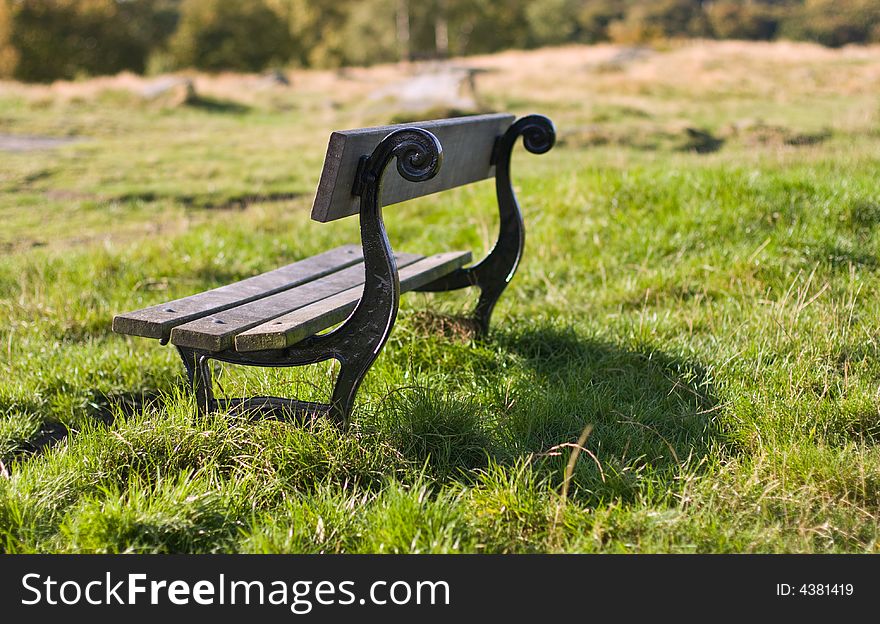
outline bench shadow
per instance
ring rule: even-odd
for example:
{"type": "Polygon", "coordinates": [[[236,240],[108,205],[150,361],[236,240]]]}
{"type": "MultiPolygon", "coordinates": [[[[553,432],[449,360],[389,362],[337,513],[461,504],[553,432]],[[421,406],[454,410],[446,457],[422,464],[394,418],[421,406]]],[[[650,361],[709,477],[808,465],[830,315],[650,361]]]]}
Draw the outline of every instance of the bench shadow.
{"type": "MultiPolygon", "coordinates": [[[[22,405],[18,403],[14,406],[0,404],[0,412],[7,413],[14,410],[26,417],[34,418],[40,422],[39,428],[34,435],[18,444],[16,448],[0,457],[3,462],[7,464],[23,461],[42,454],[69,437],[76,428],[59,421],[36,405],[22,405]]],[[[88,403],[89,406],[80,417],[83,422],[88,421],[101,426],[109,427],[113,425],[118,415],[133,416],[141,413],[160,400],[161,394],[157,389],[144,391],[115,393],[107,394],[96,391],[88,403]]]]}
{"type": "MultiPolygon", "coordinates": [[[[433,385],[396,388],[378,410],[366,410],[358,419],[357,428],[366,433],[373,429],[406,459],[424,468],[437,480],[467,483],[492,462],[508,466],[525,459],[557,486],[562,483],[572,446],[588,425],[593,427],[575,471],[570,495],[599,499],[629,499],[638,495],[646,479],[653,479],[657,488],[672,488],[683,471],[699,471],[700,461],[725,440],[715,418],[720,406],[707,371],[697,362],[649,347],[635,348],[582,336],[573,329],[536,325],[517,330],[496,329],[488,340],[465,356],[475,360],[465,374],[472,377],[463,388],[474,387],[473,391],[433,385]]],[[[74,432],[36,405],[0,406],[0,411],[15,410],[43,423],[38,432],[2,458],[5,464],[26,461],[45,452],[74,432]]],[[[79,418],[112,427],[116,415],[138,415],[161,398],[158,390],[107,394],[96,392],[79,418]]],[[[468,339],[466,335],[453,332],[454,339],[468,339]]]]}
{"type": "Polygon", "coordinates": [[[406,392],[406,398],[392,400],[384,419],[392,441],[410,461],[425,463],[439,479],[467,480],[491,461],[507,465],[525,458],[557,484],[561,484],[572,448],[587,425],[593,427],[574,473],[573,486],[591,498],[627,498],[635,496],[645,477],[671,486],[683,470],[699,470],[700,460],[724,440],[716,419],[719,403],[706,370],[698,363],[648,347],[629,349],[613,343],[580,336],[574,330],[548,326],[536,326],[520,331],[495,331],[485,345],[490,348],[477,357],[492,359],[475,367],[479,395],[461,399],[462,393],[421,389],[406,392]]]}

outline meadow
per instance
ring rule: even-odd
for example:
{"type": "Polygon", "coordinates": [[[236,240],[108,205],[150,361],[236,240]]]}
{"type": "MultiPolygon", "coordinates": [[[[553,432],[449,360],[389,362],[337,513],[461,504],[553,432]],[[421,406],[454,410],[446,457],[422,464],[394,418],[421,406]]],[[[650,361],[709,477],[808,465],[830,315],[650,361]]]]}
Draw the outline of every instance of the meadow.
{"type": "MultiPolygon", "coordinates": [[[[111,333],[112,315],[222,285],[358,239],[356,219],[319,225],[308,217],[330,130],[388,123],[411,114],[369,94],[406,76],[408,67],[291,72],[291,86],[265,84],[257,75],[195,75],[198,97],[182,103],[143,99],[130,88],[142,79],[126,76],[41,86],[0,83],[0,135],[23,134],[72,139],[54,148],[0,154],[0,552],[486,552],[877,552],[880,541],[880,47],[827,49],[812,44],[688,42],[650,50],[578,46],[459,59],[456,64],[486,69],[476,77],[481,109],[549,115],[558,127],[558,146],[539,158],[517,148],[512,169],[528,229],[524,262],[495,312],[491,337],[478,342],[454,320],[474,302],[471,293],[407,294],[392,337],[363,384],[349,431],[321,422],[306,425],[221,414],[198,418],[174,349],[111,333]]],[[[478,258],[494,240],[497,219],[491,181],[386,208],[385,217],[395,249],[423,253],[470,248],[478,258]]],[[[218,393],[327,398],[333,370],[321,365],[297,370],[218,369],[218,393]]]]}

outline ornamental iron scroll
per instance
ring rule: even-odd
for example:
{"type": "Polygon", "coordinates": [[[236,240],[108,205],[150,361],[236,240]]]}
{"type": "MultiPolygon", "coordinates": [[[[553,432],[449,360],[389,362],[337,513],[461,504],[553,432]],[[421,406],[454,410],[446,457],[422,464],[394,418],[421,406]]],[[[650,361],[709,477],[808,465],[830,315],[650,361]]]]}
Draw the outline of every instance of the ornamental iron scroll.
{"type": "Polygon", "coordinates": [[[521,118],[511,125],[506,132],[497,139],[491,160],[495,166],[496,193],[500,218],[498,239],[485,258],[473,266],[460,269],[416,290],[438,292],[477,286],[480,290],[480,297],[472,315],[478,332],[482,337],[488,333],[491,315],[496,303],[512,278],[520,262],[524,248],[525,234],[523,218],[511,181],[510,168],[512,151],[518,138],[522,136],[524,146],[530,153],[541,154],[548,152],[555,145],[556,133],[552,120],[540,115],[530,115],[521,118]]]}

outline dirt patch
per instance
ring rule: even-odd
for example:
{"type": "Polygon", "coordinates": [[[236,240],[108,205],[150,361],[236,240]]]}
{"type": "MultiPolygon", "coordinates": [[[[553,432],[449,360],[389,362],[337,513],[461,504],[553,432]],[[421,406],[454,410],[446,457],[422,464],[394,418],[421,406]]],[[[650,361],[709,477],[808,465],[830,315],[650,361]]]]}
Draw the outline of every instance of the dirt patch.
{"type": "Polygon", "coordinates": [[[819,144],[830,138],[832,134],[830,130],[826,129],[816,132],[808,132],[798,131],[784,126],[765,123],[759,120],[744,120],[731,125],[724,133],[732,138],[736,138],[748,145],[759,146],[810,146],[819,144]]]}
{"type": "Polygon", "coordinates": [[[464,316],[443,314],[425,310],[415,312],[411,317],[414,328],[421,334],[430,335],[440,334],[449,339],[465,342],[474,338],[478,335],[479,327],[477,323],[472,317],[464,316]]]}
{"type": "Polygon", "coordinates": [[[0,151],[13,152],[26,152],[50,149],[80,141],[83,138],[75,137],[54,137],[34,135],[22,135],[0,134],[0,151]]]}
{"type": "Polygon", "coordinates": [[[655,51],[646,47],[624,47],[614,52],[610,57],[596,61],[589,62],[585,65],[586,69],[601,73],[611,73],[624,71],[627,67],[635,62],[647,59],[654,55],[655,51]]]}
{"type": "Polygon", "coordinates": [[[462,114],[471,114],[482,109],[476,85],[476,76],[487,71],[483,69],[472,67],[460,67],[441,64],[439,65],[422,67],[415,75],[375,90],[370,96],[371,100],[382,102],[383,106],[392,108],[398,115],[431,118],[429,112],[434,111],[452,110],[462,114]]]}
{"type": "Polygon", "coordinates": [[[610,129],[599,125],[585,125],[565,131],[559,134],[557,141],[558,146],[581,147],[588,147],[605,145],[611,143],[620,144],[620,137],[615,135],[610,129]]]}

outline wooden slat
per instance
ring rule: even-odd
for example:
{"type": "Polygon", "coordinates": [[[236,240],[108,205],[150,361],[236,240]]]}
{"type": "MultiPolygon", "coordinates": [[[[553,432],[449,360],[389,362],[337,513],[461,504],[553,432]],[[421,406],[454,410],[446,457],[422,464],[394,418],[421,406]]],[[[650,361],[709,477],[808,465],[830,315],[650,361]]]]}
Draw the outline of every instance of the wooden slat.
{"type": "Polygon", "coordinates": [[[312,211],[312,218],[317,221],[326,222],[358,213],[358,198],[351,193],[360,157],[370,154],[380,141],[394,130],[407,127],[416,127],[430,131],[439,139],[444,153],[443,163],[438,174],[432,180],[416,183],[407,181],[401,177],[394,166],[388,168],[385,175],[381,200],[383,205],[389,205],[488,178],[494,176],[494,167],[489,164],[496,137],[504,133],[515,117],[508,114],[492,114],[335,132],[331,135],[325,160],[312,211]]]}
{"type": "MultiPolygon", "coordinates": [[[[232,348],[234,336],[251,328],[290,312],[364,283],[365,273],[363,262],[294,288],[207,316],[173,328],[171,332],[171,343],[179,346],[214,352],[232,348]]],[[[422,257],[410,254],[395,254],[398,267],[410,265],[422,257]]]]}
{"type": "Polygon", "coordinates": [[[363,257],[362,248],[354,245],[346,245],[265,273],[214,289],[172,301],[116,316],[113,320],[113,331],[120,333],[167,340],[172,328],[205,315],[214,313],[276,293],[324,276],[362,261],[363,257]]]}
{"type": "Polygon", "coordinates": [[[117,316],[113,319],[112,328],[114,332],[151,338],[168,340],[173,327],[186,323],[206,315],[212,314],[268,296],[322,277],[362,261],[363,253],[360,246],[346,245],[265,273],[205,292],[117,316]]]}
{"type": "MultiPolygon", "coordinates": [[[[279,317],[272,321],[257,326],[235,337],[235,350],[242,352],[277,349],[288,347],[307,337],[345,320],[354,309],[363,292],[363,288],[352,288],[279,317]]],[[[449,252],[424,258],[399,270],[401,292],[412,290],[429,283],[471,262],[470,252],[449,252]]]]}

